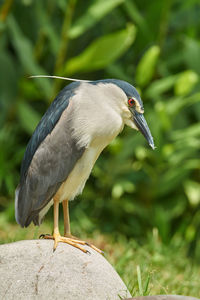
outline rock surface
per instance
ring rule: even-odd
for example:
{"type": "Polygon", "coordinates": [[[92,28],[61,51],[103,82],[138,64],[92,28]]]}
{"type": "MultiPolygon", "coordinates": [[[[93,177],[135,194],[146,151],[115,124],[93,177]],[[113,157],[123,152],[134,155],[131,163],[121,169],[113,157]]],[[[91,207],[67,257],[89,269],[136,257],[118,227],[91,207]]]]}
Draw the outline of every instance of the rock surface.
{"type": "Polygon", "coordinates": [[[0,245],[0,299],[18,299],[22,300],[37,299],[43,299],[92,300],[118,300],[131,297],[124,283],[116,272],[103,256],[85,245],[87,250],[92,254],[86,254],[75,248],[66,244],[60,243],[54,253],[53,251],[53,241],[49,240],[28,240],[8,244],[0,245]]]}

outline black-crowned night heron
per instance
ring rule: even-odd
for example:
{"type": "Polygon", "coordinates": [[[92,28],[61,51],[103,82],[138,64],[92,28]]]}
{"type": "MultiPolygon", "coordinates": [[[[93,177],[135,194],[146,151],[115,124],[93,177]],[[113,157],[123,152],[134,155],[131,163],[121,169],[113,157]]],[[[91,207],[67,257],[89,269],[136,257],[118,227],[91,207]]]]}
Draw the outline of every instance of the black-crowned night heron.
{"type": "Polygon", "coordinates": [[[20,182],[16,190],[15,203],[15,214],[17,222],[23,227],[27,227],[32,221],[36,225],[40,225],[44,216],[54,203],[54,230],[52,236],[44,235],[44,238],[54,239],[54,249],[56,249],[58,242],[64,242],[76,247],[87,253],[87,251],[79,245],[86,244],[86,242],[78,240],[71,235],[68,208],[68,201],[74,199],[77,195],[81,193],[95,163],[102,150],[122,131],[125,124],[141,132],[144,136],[152,148],[154,148],[153,138],[143,115],[144,110],[142,101],[136,89],[130,84],[122,80],[111,79],[90,81],[77,81],[70,84],[61,91],[50,106],[38,125],[29,142],[22,162],[20,182]],[[58,223],[59,215],[59,204],[61,201],[63,205],[64,217],[64,237],[60,236],[58,223]]]}

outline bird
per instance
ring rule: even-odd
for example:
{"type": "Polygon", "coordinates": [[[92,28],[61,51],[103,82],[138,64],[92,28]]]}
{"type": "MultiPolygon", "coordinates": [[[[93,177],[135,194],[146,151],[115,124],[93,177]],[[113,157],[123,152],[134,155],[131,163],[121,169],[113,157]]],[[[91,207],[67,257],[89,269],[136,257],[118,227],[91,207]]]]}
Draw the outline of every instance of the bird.
{"type": "MultiPolygon", "coordinates": [[[[140,95],[134,86],[127,82],[119,79],[105,79],[92,81],[64,78],[74,81],[67,85],[60,91],[43,116],[36,128],[28,144],[22,161],[20,175],[20,180],[15,192],[15,217],[18,224],[22,227],[27,227],[31,222],[39,226],[42,222],[49,208],[53,205],[54,217],[54,226],[52,235],[41,235],[45,239],[53,239],[54,243],[53,250],[57,248],[59,242],[63,242],[75,247],[84,252],[90,252],[82,246],[86,244],[102,254],[101,250],[90,244],[75,237],[71,234],[68,203],[83,191],[86,182],[98,157],[103,150],[123,129],[126,125],[142,133],[150,146],[154,149],[154,142],[150,130],[144,117],[144,107],[140,95]],[[64,236],[61,236],[59,229],[59,205],[62,201],[64,220],[64,236]]],[[[62,78],[54,76],[38,76],[31,77],[45,77],[62,78]]]]}

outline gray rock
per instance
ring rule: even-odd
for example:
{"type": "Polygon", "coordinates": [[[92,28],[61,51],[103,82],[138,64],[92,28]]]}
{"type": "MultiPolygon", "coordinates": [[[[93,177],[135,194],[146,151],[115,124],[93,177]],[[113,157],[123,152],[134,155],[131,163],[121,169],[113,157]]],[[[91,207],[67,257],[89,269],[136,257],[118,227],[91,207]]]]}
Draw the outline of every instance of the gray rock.
{"type": "Polygon", "coordinates": [[[85,245],[91,254],[86,254],[75,248],[66,244],[60,243],[54,253],[53,250],[53,241],[49,240],[28,240],[8,244],[0,245],[0,299],[18,299],[22,300],[37,299],[46,299],[89,300],[119,300],[125,298],[131,297],[131,296],[124,283],[116,272],[103,256],[85,245]]]}

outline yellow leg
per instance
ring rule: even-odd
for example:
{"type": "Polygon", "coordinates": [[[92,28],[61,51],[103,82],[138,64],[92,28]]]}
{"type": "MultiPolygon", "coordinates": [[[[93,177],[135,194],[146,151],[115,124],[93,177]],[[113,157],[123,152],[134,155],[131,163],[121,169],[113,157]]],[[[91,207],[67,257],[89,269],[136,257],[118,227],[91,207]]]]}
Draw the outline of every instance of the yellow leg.
{"type": "Polygon", "coordinates": [[[64,223],[64,236],[67,237],[71,237],[70,222],[69,213],[69,209],[68,200],[64,200],[62,203],[63,207],[64,223]]]}
{"type": "Polygon", "coordinates": [[[55,251],[57,247],[59,242],[62,242],[67,243],[79,249],[85,253],[86,253],[90,252],[88,251],[82,247],[77,244],[81,244],[79,243],[75,243],[69,238],[63,237],[60,235],[59,228],[59,203],[58,199],[54,198],[54,228],[53,235],[41,235],[40,237],[44,238],[45,239],[54,239],[54,245],[53,250],[55,251]]]}
{"type": "Polygon", "coordinates": [[[100,253],[104,253],[102,251],[93,245],[88,243],[84,241],[78,240],[80,239],[72,235],[71,234],[70,226],[69,209],[69,201],[67,200],[65,200],[62,202],[63,206],[64,224],[64,237],[69,238],[70,238],[71,241],[77,243],[84,245],[88,245],[89,246],[93,249],[100,253]]]}
{"type": "Polygon", "coordinates": [[[63,242],[73,246],[77,248],[85,253],[89,253],[90,252],[79,245],[85,245],[89,246],[96,251],[100,253],[104,253],[102,251],[93,245],[90,244],[84,241],[80,240],[75,237],[72,236],[70,230],[69,212],[68,207],[68,200],[63,201],[64,222],[64,237],[61,236],[59,230],[59,203],[58,199],[54,198],[54,228],[53,235],[43,235],[39,236],[45,239],[54,239],[54,245],[53,250],[55,251],[57,247],[59,242],[63,242]]]}
{"type": "Polygon", "coordinates": [[[55,251],[57,247],[60,237],[59,226],[59,200],[58,202],[55,198],[54,200],[54,232],[53,230],[54,245],[53,250],[55,251]]]}
{"type": "Polygon", "coordinates": [[[69,202],[68,200],[64,200],[62,203],[63,207],[64,224],[64,237],[75,239],[79,239],[77,238],[71,234],[70,224],[69,209],[69,202]]]}

